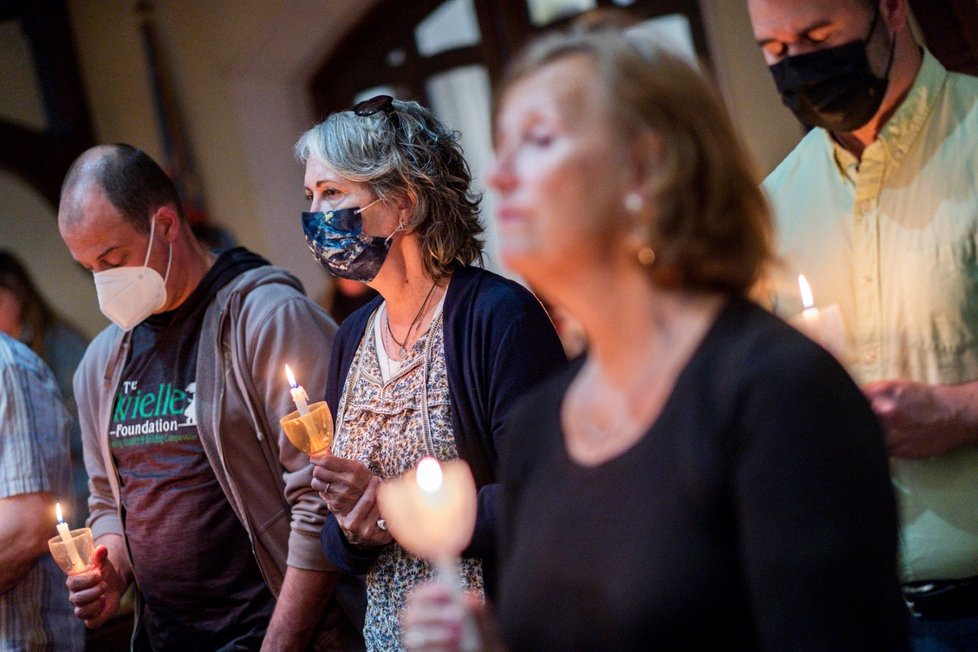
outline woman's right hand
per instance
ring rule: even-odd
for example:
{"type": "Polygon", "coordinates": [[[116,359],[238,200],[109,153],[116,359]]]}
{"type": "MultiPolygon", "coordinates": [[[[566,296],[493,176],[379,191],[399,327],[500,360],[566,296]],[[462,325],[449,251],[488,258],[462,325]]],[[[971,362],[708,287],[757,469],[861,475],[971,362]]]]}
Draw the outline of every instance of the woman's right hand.
{"type": "Polygon", "coordinates": [[[363,464],[355,460],[329,455],[310,458],[313,465],[313,473],[312,488],[321,495],[330,511],[338,517],[347,515],[360,500],[374,476],[363,464]]]}

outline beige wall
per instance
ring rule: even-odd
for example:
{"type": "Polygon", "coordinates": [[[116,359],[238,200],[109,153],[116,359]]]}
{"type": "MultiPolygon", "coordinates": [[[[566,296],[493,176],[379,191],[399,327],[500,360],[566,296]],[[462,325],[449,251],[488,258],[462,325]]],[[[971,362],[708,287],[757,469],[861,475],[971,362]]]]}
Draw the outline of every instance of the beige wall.
{"type": "Polygon", "coordinates": [[[22,260],[40,292],[56,312],[77,326],[90,337],[108,323],[98,310],[96,294],[91,275],[72,260],[58,233],[55,208],[32,188],[15,177],[0,171],[0,203],[3,207],[0,222],[0,247],[11,250],[22,260]]]}
{"type": "MultiPolygon", "coordinates": [[[[231,230],[239,242],[298,274],[314,297],[322,288],[325,278],[308,253],[298,229],[300,212],[304,207],[301,170],[291,155],[292,144],[313,122],[306,90],[307,77],[350,22],[371,6],[371,0],[291,0],[282,3],[263,0],[169,0],[155,3],[156,29],[202,183],[209,214],[214,222],[231,230]]],[[[69,0],[85,87],[89,97],[98,139],[103,142],[128,141],[159,159],[164,155],[156,123],[137,17],[131,0],[69,0]]]]}
{"type": "Polygon", "coordinates": [[[765,177],[797,143],[803,133],[800,125],[782,103],[753,36],[745,0],[699,0],[704,19],[716,77],[733,119],[758,167],[760,174],[765,177]]]}
{"type": "MultiPolygon", "coordinates": [[[[156,25],[213,221],[232,230],[240,242],[297,273],[314,296],[322,289],[323,275],[309,255],[299,232],[298,214],[304,207],[300,169],[291,156],[291,145],[314,121],[305,84],[313,70],[346,30],[368,10],[374,0],[169,0],[156,3],[156,25]]],[[[130,142],[160,159],[163,155],[133,0],[68,0],[84,84],[89,99],[98,140],[130,142]]],[[[771,170],[802,134],[796,122],[780,103],[751,34],[745,6],[741,0],[700,0],[716,75],[734,118],[763,174],[771,170]]],[[[94,304],[94,292],[82,292],[74,279],[80,272],[71,265],[63,246],[49,231],[54,211],[11,178],[0,175],[0,195],[4,210],[0,244],[31,253],[34,260],[57,261],[64,284],[50,283],[55,302],[69,308],[89,333],[104,324],[94,304]]],[[[36,90],[29,89],[30,75],[20,75],[18,100],[6,86],[3,106],[15,105],[21,113],[36,113],[36,90]]],[[[0,47],[0,70],[19,55],[0,47]]],[[[83,273],[80,284],[91,284],[83,273]]]]}
{"type": "MultiPolygon", "coordinates": [[[[248,47],[249,37],[272,5],[261,1],[207,2],[173,0],[155,3],[156,29],[196,163],[209,213],[214,221],[231,229],[241,242],[263,253],[268,249],[255,206],[256,199],[243,154],[240,135],[235,131],[229,89],[232,60],[246,51],[254,55],[256,50],[248,47]]],[[[161,162],[163,153],[138,21],[131,0],[70,0],[68,4],[75,33],[81,71],[95,126],[98,142],[127,142],[141,148],[161,162]]]]}
{"type": "MultiPolygon", "coordinates": [[[[90,275],[73,262],[59,236],[56,224],[56,208],[24,181],[0,169],[0,247],[11,251],[22,260],[39,291],[58,313],[69,319],[90,336],[107,324],[97,309],[95,292],[90,275]]],[[[32,129],[43,129],[47,122],[27,41],[15,23],[10,22],[0,25],[0,114],[3,118],[32,129]]]]}

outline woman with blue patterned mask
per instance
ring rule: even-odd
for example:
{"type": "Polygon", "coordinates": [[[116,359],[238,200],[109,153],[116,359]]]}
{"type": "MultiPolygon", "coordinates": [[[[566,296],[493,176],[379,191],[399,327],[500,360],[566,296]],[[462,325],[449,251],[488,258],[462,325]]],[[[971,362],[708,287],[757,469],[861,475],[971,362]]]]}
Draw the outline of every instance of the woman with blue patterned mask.
{"type": "Polygon", "coordinates": [[[519,285],[473,265],[483,256],[477,196],[469,188],[471,176],[454,132],[445,128],[428,109],[381,95],[332,115],[303,135],[295,147],[298,159],[305,164],[305,191],[311,210],[302,216],[303,231],[313,255],[332,274],[365,282],[381,295],[344,320],[329,360],[331,380],[326,398],[335,420],[333,455],[315,458],[313,485],[331,509],[322,537],[325,555],[344,571],[366,575],[367,607],[364,634],[369,650],[400,650],[399,614],[408,590],[431,575],[431,566],[402,549],[391,537],[375,499],[380,481],[402,475],[426,455],[442,460],[464,459],[472,469],[480,493],[476,535],[462,559],[461,575],[466,587],[482,595],[493,593],[497,472],[502,418],[511,402],[565,360],[553,326],[536,298],[519,285]]]}

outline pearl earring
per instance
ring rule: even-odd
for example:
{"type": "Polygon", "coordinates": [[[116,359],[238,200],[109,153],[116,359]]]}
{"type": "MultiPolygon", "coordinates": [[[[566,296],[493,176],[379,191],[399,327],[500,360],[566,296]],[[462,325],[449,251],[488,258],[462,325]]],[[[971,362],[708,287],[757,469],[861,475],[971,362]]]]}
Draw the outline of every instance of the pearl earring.
{"type": "Polygon", "coordinates": [[[643,245],[637,252],[637,256],[639,263],[643,266],[648,267],[654,264],[656,257],[655,251],[653,250],[651,246],[643,245]]]}
{"type": "Polygon", "coordinates": [[[624,205],[627,210],[632,213],[640,212],[644,206],[644,201],[642,197],[638,192],[633,191],[628,193],[627,193],[624,199],[624,205]]]}

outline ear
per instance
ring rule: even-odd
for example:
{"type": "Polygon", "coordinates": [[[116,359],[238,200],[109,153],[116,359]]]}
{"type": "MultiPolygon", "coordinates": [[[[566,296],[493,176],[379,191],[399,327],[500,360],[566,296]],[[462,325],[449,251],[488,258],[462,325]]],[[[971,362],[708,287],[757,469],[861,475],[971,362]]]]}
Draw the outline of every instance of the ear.
{"type": "Polygon", "coordinates": [[[636,195],[642,199],[646,211],[652,208],[651,204],[655,195],[662,166],[664,149],[662,139],[656,134],[652,132],[643,132],[632,139],[630,146],[628,165],[629,173],[626,179],[625,195],[636,195]]]}
{"type": "Polygon", "coordinates": [[[399,223],[407,225],[410,225],[415,215],[418,203],[416,195],[413,190],[407,190],[397,194],[393,199],[393,204],[398,214],[399,223]]]}
{"type": "Polygon", "coordinates": [[[908,28],[909,13],[908,0],[882,0],[880,7],[880,17],[887,26],[892,34],[894,34],[908,28]]]}
{"type": "Polygon", "coordinates": [[[155,218],[157,221],[156,231],[163,234],[166,240],[171,243],[175,242],[180,236],[184,228],[188,228],[180,218],[175,207],[169,204],[166,204],[158,209],[155,218]]]}

